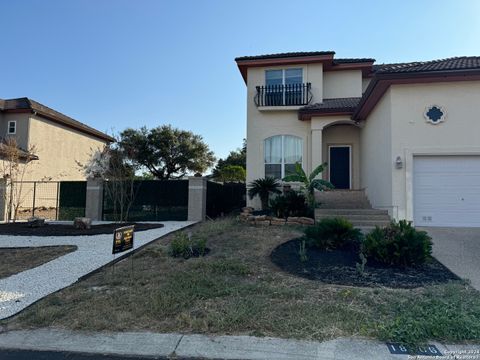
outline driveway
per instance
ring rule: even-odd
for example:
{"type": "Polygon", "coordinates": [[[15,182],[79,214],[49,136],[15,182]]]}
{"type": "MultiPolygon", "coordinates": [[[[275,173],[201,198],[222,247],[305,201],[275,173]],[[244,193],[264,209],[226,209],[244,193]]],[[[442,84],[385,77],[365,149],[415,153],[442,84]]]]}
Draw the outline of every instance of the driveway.
{"type": "MultiPolygon", "coordinates": [[[[0,248],[17,247],[32,247],[62,245],[75,245],[79,249],[36,267],[0,280],[0,320],[9,317],[17,313],[33,303],[50,294],[66,287],[74,283],[80,278],[110,262],[116,257],[112,255],[112,234],[104,234],[100,235],[78,236],[53,236],[49,237],[0,235],[0,248]]],[[[134,247],[131,251],[170,233],[195,223],[187,221],[164,221],[164,227],[135,233],[134,247]]]]}
{"type": "Polygon", "coordinates": [[[470,280],[473,287],[480,291],[480,228],[451,228],[432,227],[428,228],[421,228],[429,233],[432,238],[434,243],[433,250],[433,256],[461,278],[470,280]]]}

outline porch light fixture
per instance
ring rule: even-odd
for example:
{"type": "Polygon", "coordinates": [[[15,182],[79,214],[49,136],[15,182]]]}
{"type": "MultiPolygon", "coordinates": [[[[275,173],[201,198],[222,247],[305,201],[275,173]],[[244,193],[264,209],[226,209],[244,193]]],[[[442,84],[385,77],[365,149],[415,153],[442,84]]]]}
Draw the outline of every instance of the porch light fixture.
{"type": "Polygon", "coordinates": [[[396,169],[402,169],[403,167],[403,162],[401,157],[399,156],[398,155],[395,161],[395,165],[396,169]]]}

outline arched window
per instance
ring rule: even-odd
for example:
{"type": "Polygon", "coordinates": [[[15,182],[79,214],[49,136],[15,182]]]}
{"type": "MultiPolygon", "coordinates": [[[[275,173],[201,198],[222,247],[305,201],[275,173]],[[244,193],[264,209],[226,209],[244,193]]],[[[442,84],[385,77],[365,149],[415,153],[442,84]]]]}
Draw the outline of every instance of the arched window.
{"type": "Polygon", "coordinates": [[[299,137],[287,135],[280,135],[268,138],[264,140],[264,151],[265,173],[265,177],[270,176],[280,180],[295,169],[295,164],[298,163],[302,164],[303,144],[303,140],[299,137]]]}

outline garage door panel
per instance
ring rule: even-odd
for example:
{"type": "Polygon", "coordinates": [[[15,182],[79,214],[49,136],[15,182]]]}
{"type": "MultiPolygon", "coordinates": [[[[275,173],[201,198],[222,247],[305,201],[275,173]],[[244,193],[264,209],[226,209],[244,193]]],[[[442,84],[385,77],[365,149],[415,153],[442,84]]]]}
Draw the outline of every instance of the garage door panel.
{"type": "Polygon", "coordinates": [[[480,226],[480,156],[428,156],[423,157],[414,157],[414,221],[417,226],[480,226]]]}

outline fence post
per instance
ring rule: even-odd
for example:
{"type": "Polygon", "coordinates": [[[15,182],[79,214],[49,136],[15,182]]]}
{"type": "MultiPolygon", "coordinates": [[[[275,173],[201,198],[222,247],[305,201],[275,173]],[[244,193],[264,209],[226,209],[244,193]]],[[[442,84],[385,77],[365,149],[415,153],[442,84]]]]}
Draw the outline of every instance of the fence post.
{"type": "Polygon", "coordinates": [[[7,187],[6,180],[4,179],[0,179],[0,221],[7,221],[7,187]]]}
{"type": "Polygon", "coordinates": [[[203,177],[189,177],[188,194],[188,221],[204,221],[206,217],[207,191],[207,179],[203,177]]]}
{"type": "Polygon", "coordinates": [[[93,221],[98,221],[102,220],[103,196],[103,189],[104,183],[102,179],[87,179],[86,195],[85,216],[89,218],[93,221]]]}

